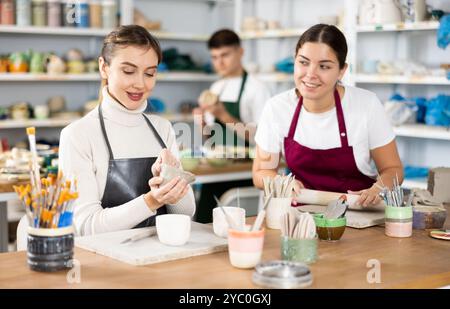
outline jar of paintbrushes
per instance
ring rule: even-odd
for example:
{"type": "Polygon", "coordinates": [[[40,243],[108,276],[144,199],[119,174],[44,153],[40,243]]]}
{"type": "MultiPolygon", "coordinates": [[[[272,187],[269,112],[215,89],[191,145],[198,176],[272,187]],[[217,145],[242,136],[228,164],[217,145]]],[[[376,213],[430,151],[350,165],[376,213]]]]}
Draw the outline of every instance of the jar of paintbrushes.
{"type": "Polygon", "coordinates": [[[76,178],[68,179],[60,172],[56,175],[51,174],[46,178],[40,178],[40,170],[37,159],[35,129],[33,128],[27,128],[27,132],[29,139],[32,156],[32,162],[30,162],[30,184],[13,187],[26,211],[26,215],[29,224],[27,242],[27,254],[29,267],[33,270],[48,272],[56,271],[72,267],[73,252],[74,244],[74,229],[72,224],[73,212],[73,203],[78,197],[76,178]]]}
{"type": "Polygon", "coordinates": [[[273,178],[269,177],[263,177],[264,191],[264,198],[266,201],[270,195],[271,199],[267,206],[266,211],[266,226],[271,229],[281,229],[281,223],[282,217],[291,207],[292,198],[293,192],[293,188],[295,184],[295,179],[292,175],[284,176],[278,175],[273,178]]]}
{"type": "Polygon", "coordinates": [[[317,259],[317,248],[318,238],[316,232],[316,227],[313,216],[308,213],[302,213],[294,208],[291,208],[283,217],[281,225],[281,229],[282,233],[281,238],[281,256],[283,260],[307,263],[314,263],[317,259]]]}
{"type": "Polygon", "coordinates": [[[409,237],[412,235],[413,215],[413,210],[411,205],[413,196],[411,193],[405,203],[403,190],[400,186],[397,177],[393,181],[393,185],[392,189],[385,186],[381,187],[380,195],[384,200],[386,205],[385,210],[385,235],[392,237],[409,237]]]}

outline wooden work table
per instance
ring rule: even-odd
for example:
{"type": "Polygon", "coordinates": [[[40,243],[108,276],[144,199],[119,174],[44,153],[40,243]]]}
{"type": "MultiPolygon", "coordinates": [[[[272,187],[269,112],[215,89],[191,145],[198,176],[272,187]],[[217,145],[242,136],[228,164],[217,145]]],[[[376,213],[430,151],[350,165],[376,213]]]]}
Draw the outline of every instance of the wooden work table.
{"type": "MultiPolygon", "coordinates": [[[[341,240],[335,243],[319,242],[319,260],[310,266],[314,277],[313,288],[435,288],[450,285],[450,242],[429,237],[428,231],[414,230],[413,237],[400,239],[385,236],[383,226],[360,230],[347,228],[341,240]],[[367,264],[370,259],[377,259],[381,264],[381,283],[369,284],[366,279],[369,268],[367,264]]],[[[6,253],[0,255],[0,288],[256,288],[251,279],[253,270],[243,270],[232,267],[229,262],[227,252],[218,253],[145,266],[131,266],[106,257],[76,248],[75,257],[81,264],[81,283],[68,284],[66,280],[67,271],[52,273],[40,273],[29,270],[26,261],[26,252],[6,253]]],[[[280,259],[279,230],[266,230],[263,260],[280,259]]],[[[445,228],[450,229],[450,205],[446,205],[448,213],[445,228]]]]}

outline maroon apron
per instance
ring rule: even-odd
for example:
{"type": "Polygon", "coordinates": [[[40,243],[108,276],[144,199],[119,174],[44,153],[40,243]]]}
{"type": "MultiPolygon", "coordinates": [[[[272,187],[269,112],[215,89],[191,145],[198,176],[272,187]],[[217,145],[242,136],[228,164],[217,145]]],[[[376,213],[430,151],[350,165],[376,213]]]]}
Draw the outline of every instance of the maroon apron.
{"type": "Polygon", "coordinates": [[[323,150],[321,149],[311,149],[300,144],[295,141],[294,137],[303,101],[303,97],[300,98],[290,126],[288,136],[284,138],[284,146],[286,162],[288,167],[298,180],[302,182],[305,188],[317,190],[347,193],[347,190],[357,191],[369,188],[372,186],[375,180],[363,174],[358,170],[353,153],[353,148],[348,143],[346,127],[340,98],[337,89],[334,92],[335,104],[341,142],[341,147],[323,150]]]}

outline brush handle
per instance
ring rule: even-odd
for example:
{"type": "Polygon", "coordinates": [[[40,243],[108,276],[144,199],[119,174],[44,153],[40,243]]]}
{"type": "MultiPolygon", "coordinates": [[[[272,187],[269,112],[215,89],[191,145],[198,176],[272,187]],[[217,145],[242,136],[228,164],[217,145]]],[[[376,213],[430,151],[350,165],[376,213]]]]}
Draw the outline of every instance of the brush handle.
{"type": "Polygon", "coordinates": [[[252,227],[251,231],[258,231],[260,228],[265,217],[266,210],[261,210],[258,214],[256,219],[252,227]]]}

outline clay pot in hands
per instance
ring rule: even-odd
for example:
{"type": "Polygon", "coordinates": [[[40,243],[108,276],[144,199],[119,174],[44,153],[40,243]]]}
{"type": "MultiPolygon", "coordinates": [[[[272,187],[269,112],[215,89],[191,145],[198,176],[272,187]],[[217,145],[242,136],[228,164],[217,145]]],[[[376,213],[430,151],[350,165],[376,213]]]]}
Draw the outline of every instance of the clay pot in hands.
{"type": "Polygon", "coordinates": [[[204,90],[200,95],[198,99],[198,103],[200,107],[204,108],[212,106],[216,104],[219,100],[218,96],[209,90],[204,90]]]}

